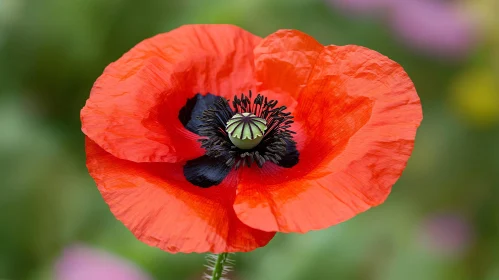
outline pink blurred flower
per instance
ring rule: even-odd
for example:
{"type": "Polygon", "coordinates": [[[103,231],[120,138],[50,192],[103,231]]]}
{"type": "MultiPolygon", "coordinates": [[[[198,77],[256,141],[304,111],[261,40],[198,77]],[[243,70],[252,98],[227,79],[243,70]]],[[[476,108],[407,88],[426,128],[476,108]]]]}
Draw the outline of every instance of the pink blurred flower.
{"type": "Polygon", "coordinates": [[[392,2],[391,17],[392,27],[399,37],[409,46],[435,55],[454,58],[458,58],[464,56],[471,51],[476,42],[476,29],[470,15],[459,9],[452,2],[439,0],[401,0],[392,2]]]}
{"type": "Polygon", "coordinates": [[[103,251],[93,249],[79,245],[66,248],[60,258],[57,262],[55,268],[55,279],[58,280],[119,280],[150,280],[151,278],[130,262],[112,255],[103,251]]]}
{"type": "Polygon", "coordinates": [[[444,255],[459,255],[465,252],[471,245],[473,241],[473,229],[471,223],[465,218],[457,214],[449,213],[441,214],[431,216],[426,220],[423,223],[421,227],[421,233],[422,241],[429,250],[437,254],[444,255]]]}

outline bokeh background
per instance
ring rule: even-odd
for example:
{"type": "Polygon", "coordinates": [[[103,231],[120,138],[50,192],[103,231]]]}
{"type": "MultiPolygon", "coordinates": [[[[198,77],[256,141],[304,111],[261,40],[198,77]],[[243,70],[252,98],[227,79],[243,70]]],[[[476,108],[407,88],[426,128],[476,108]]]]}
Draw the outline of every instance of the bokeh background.
{"type": "Polygon", "coordinates": [[[306,234],[278,234],[269,245],[250,253],[234,255],[237,264],[231,280],[305,280],[309,279],[360,280],[499,280],[499,16],[499,0],[228,0],[195,1],[151,0],[0,0],[0,279],[108,280],[199,279],[203,273],[204,256],[197,254],[169,254],[143,244],[112,216],[86,171],[83,138],[80,128],[79,113],[94,81],[106,66],[143,39],[188,23],[233,23],[263,37],[278,29],[291,28],[302,30],[325,44],[359,44],[376,50],[401,63],[412,78],[421,97],[425,118],[417,136],[415,150],[406,170],[386,203],[338,226],[306,234]]]}

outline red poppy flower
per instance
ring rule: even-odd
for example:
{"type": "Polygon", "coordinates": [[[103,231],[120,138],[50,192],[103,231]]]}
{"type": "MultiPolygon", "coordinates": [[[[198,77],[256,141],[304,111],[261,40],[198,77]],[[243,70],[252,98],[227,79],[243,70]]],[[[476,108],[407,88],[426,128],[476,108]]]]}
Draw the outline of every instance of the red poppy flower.
{"type": "Polygon", "coordinates": [[[358,46],[323,46],[311,37],[296,30],[281,30],[263,39],[231,25],[188,25],[143,41],[105,69],[94,85],[89,98],[81,113],[82,129],[86,136],[87,166],[101,193],[114,215],[143,242],[170,252],[226,252],[249,251],[267,244],[276,232],[305,232],[335,225],[383,202],[405,167],[413,148],[416,130],[422,118],[421,105],[413,84],[400,65],[374,51],[358,46]]]}

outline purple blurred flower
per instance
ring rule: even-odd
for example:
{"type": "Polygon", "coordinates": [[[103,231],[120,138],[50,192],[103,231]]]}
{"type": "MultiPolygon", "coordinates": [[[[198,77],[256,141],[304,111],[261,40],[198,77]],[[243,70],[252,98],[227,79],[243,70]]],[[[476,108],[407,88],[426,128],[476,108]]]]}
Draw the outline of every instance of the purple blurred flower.
{"type": "Polygon", "coordinates": [[[65,249],[62,255],[55,265],[55,279],[58,280],[117,280],[148,280],[152,279],[134,265],[127,261],[102,251],[85,247],[80,245],[76,245],[65,249]]]}
{"type": "Polygon", "coordinates": [[[440,214],[431,216],[423,222],[421,229],[421,236],[424,243],[428,249],[435,253],[445,255],[458,255],[464,253],[471,245],[473,241],[473,228],[469,221],[465,218],[459,215],[450,213],[440,214]]]}
{"type": "Polygon", "coordinates": [[[452,2],[439,0],[402,0],[392,2],[391,18],[393,29],[404,42],[411,47],[440,56],[456,58],[467,55],[473,47],[476,41],[475,26],[469,14],[465,13],[457,8],[452,2]]]}
{"type": "Polygon", "coordinates": [[[443,57],[452,58],[459,58],[468,54],[472,49],[477,41],[476,24],[473,20],[470,13],[466,13],[458,8],[455,2],[444,0],[326,0],[343,11],[357,13],[365,15],[374,13],[387,16],[387,19],[396,35],[408,46],[423,52],[443,57]]]}

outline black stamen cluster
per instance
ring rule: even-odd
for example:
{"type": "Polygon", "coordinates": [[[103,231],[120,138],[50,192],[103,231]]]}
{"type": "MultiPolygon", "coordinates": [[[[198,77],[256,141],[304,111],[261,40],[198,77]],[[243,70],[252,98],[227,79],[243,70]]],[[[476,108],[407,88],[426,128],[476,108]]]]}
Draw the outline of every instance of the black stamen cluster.
{"type": "Polygon", "coordinates": [[[230,107],[228,101],[224,98],[219,97],[215,102],[213,106],[203,112],[199,119],[203,122],[199,129],[199,134],[205,138],[199,140],[202,144],[202,148],[206,149],[206,156],[217,158],[222,158],[227,166],[236,169],[245,164],[249,167],[254,161],[260,168],[267,161],[277,164],[281,161],[288,151],[288,147],[295,144],[292,135],[296,133],[289,129],[293,121],[293,116],[289,113],[284,112],[286,106],[275,107],[279,103],[275,100],[270,100],[259,94],[253,101],[251,91],[249,91],[249,95],[241,94],[241,97],[235,96],[232,102],[234,112],[230,107]],[[226,132],[226,124],[229,119],[237,113],[245,113],[245,112],[253,114],[267,121],[267,129],[261,142],[255,148],[248,150],[244,150],[239,148],[232,144],[226,132]]]}

